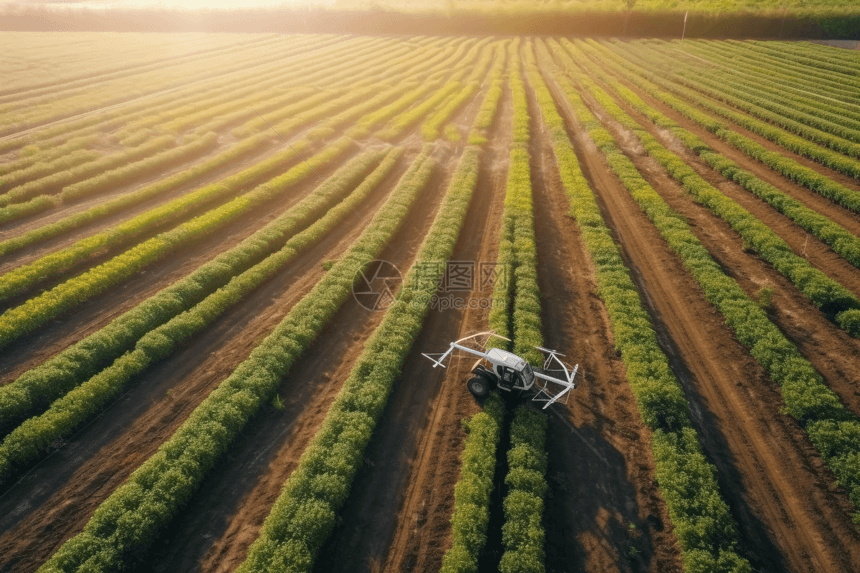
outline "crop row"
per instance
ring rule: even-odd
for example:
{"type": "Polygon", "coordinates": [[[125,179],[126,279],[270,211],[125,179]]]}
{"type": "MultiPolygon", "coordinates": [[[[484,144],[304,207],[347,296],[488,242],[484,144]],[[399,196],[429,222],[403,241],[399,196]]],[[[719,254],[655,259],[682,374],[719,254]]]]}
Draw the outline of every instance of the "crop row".
{"type": "MultiPolygon", "coordinates": [[[[795,65],[799,64],[817,70],[821,71],[825,70],[849,76],[856,76],[860,75],[860,70],[855,66],[846,65],[842,62],[837,62],[825,57],[817,56],[813,58],[804,56],[792,50],[786,50],[783,45],[778,48],[758,42],[744,43],[749,49],[769,55],[776,58],[788,61],[795,65]]],[[[844,81],[850,81],[846,77],[844,81]]]]}
{"type": "Polygon", "coordinates": [[[808,90],[816,90],[814,83],[794,83],[807,88],[796,93],[772,81],[778,74],[771,73],[759,79],[755,74],[750,75],[742,74],[735,70],[728,71],[719,63],[716,67],[709,61],[707,66],[702,66],[701,58],[689,56],[686,51],[678,50],[676,46],[660,42],[647,44],[665,57],[678,60],[681,55],[686,63],[681,64],[674,70],[682,76],[695,78],[706,85],[719,89],[729,86],[728,93],[736,96],[743,100],[781,114],[787,117],[800,113],[795,119],[852,140],[858,136],[857,130],[860,126],[860,115],[852,111],[851,107],[855,107],[808,90]],[[827,120],[819,124],[819,120],[827,120]]]}
{"type": "Polygon", "coordinates": [[[767,47],[770,46],[784,52],[844,65],[855,66],[859,63],[856,54],[841,49],[810,42],[795,43],[797,42],[774,41],[766,43],[758,41],[748,41],[747,43],[753,46],[767,47]]]}
{"type": "Polygon", "coordinates": [[[748,43],[727,42],[709,42],[709,46],[730,57],[734,60],[739,58],[743,63],[764,66],[783,76],[799,80],[803,82],[813,82],[813,85],[845,101],[856,101],[856,89],[830,74],[826,72],[813,76],[818,70],[800,68],[784,61],[751,50],[748,43]]]}
{"type": "MultiPolygon", "coordinates": [[[[0,255],[10,253],[42,240],[48,239],[156,197],[185,184],[191,183],[216,170],[248,155],[259,151],[265,145],[269,143],[269,137],[258,137],[245,140],[210,158],[193,165],[181,172],[106,202],[100,203],[81,212],[72,214],[58,221],[41,226],[25,233],[0,242],[0,255]]],[[[171,213],[175,217],[187,211],[188,205],[176,203],[169,213],[162,213],[162,222],[169,222],[171,213]]],[[[8,278],[4,274],[4,282],[8,278]]]]}
{"type": "Polygon", "coordinates": [[[647,104],[633,92],[612,77],[601,73],[600,77],[611,86],[615,92],[629,104],[640,112],[658,127],[669,130],[685,147],[699,155],[713,168],[729,179],[738,183],[788,217],[794,222],[831,246],[835,252],[855,266],[860,267],[860,239],[846,229],[794,199],[775,187],[739,167],[736,163],[716,152],[692,133],[678,126],[675,122],[647,104]]]}
{"type": "Polygon", "coordinates": [[[177,140],[171,136],[161,136],[143,145],[120,152],[99,157],[87,162],[13,188],[4,194],[0,196],[0,207],[5,207],[13,203],[17,203],[41,194],[50,194],[72,184],[101,174],[106,170],[122,166],[133,160],[144,158],[175,145],[177,140]]]}
{"type": "Polygon", "coordinates": [[[26,107],[26,111],[14,110],[0,115],[0,124],[4,132],[11,133],[66,116],[124,102],[130,99],[171,89],[184,88],[190,83],[209,79],[235,71],[244,71],[251,67],[273,62],[285,48],[275,50],[262,46],[252,46],[246,49],[203,59],[198,62],[185,62],[177,65],[160,67],[144,73],[91,86],[56,100],[26,107]]]}
{"type": "MultiPolygon", "coordinates": [[[[756,66],[750,66],[732,61],[727,61],[719,54],[710,50],[708,45],[695,44],[686,48],[708,58],[708,62],[721,68],[721,71],[728,71],[733,79],[748,87],[757,85],[761,92],[781,96],[809,107],[817,106],[817,112],[825,118],[838,123],[845,117],[860,121],[860,107],[856,103],[856,98],[832,93],[819,85],[796,76],[787,76],[776,71],[756,66]]],[[[696,59],[703,59],[696,55],[696,59]]]]}
{"type": "Polygon", "coordinates": [[[774,54],[761,51],[748,42],[739,42],[730,40],[725,42],[726,49],[758,62],[780,72],[788,70],[803,74],[806,78],[831,88],[837,88],[845,90],[850,89],[849,83],[839,76],[824,70],[820,70],[814,67],[802,66],[778,57],[774,54]]]}
{"type": "Polygon", "coordinates": [[[505,482],[508,492],[503,502],[505,521],[502,527],[502,542],[505,547],[499,566],[500,573],[541,573],[545,572],[544,559],[545,532],[542,522],[545,496],[547,485],[545,477],[547,464],[545,444],[547,421],[546,414],[522,407],[515,412],[510,431],[510,448],[507,453],[508,469],[505,482]]]}
{"type": "MultiPolygon", "coordinates": [[[[4,274],[0,289],[0,300],[6,300],[22,292],[47,278],[61,274],[84,260],[97,250],[109,249],[162,224],[197,207],[235,194],[245,186],[257,182],[281,169],[296,159],[298,153],[308,149],[310,144],[300,140],[290,149],[281,151],[247,169],[214,183],[205,186],[134,217],[114,227],[82,239],[65,248],[47,255],[27,265],[16,268],[4,274]]],[[[176,182],[170,177],[171,184],[176,182]]]]}
{"type": "MultiPolygon", "coordinates": [[[[421,131],[425,141],[432,141],[438,138],[441,125],[467,100],[480,88],[485,75],[490,67],[496,53],[502,49],[498,43],[485,46],[478,61],[461,89],[422,124],[421,131]]],[[[459,132],[455,125],[447,125],[445,131],[445,136],[453,141],[459,141],[459,132]]]]}
{"type": "MultiPolygon", "coordinates": [[[[295,305],[281,322],[224,381],[220,383],[161,447],[97,508],[82,532],[69,540],[39,569],[41,573],[84,570],[93,572],[120,570],[128,557],[146,548],[163,527],[173,519],[261,405],[271,398],[292,366],[350,295],[357,271],[376,256],[401,226],[430,177],[434,164],[426,149],[401,179],[387,201],[372,219],[368,227],[315,287],[295,305]]],[[[367,428],[347,418],[346,435],[362,434],[367,428]]],[[[319,514],[312,511],[302,516],[308,525],[319,523],[319,514]]],[[[321,483],[330,486],[337,476],[332,475],[321,483]]],[[[337,466],[344,459],[339,457],[326,460],[337,466]]],[[[345,451],[347,458],[354,457],[353,451],[345,451]]],[[[312,535],[314,531],[306,530],[303,534],[312,535]]]]}
{"type": "Polygon", "coordinates": [[[490,85],[472,126],[468,139],[468,145],[484,145],[487,141],[487,132],[492,125],[495,117],[505,81],[506,50],[503,43],[497,49],[495,58],[490,71],[490,85]]]}
{"type": "MultiPolygon", "coordinates": [[[[103,157],[103,153],[87,149],[69,149],[69,153],[59,157],[52,158],[48,161],[35,163],[26,168],[9,173],[0,180],[0,190],[6,191],[49,176],[58,172],[64,172],[103,157]]],[[[6,195],[0,195],[1,200],[6,195]]]]}
{"type": "MultiPolygon", "coordinates": [[[[807,134],[811,129],[798,122],[794,122],[776,114],[762,110],[759,116],[774,122],[775,125],[756,119],[745,113],[728,108],[702,97],[694,91],[665,79],[659,74],[653,72],[653,61],[642,59],[649,69],[641,74],[663,88],[731,121],[788,149],[853,177],[860,177],[860,162],[853,158],[860,155],[860,146],[849,141],[821,132],[814,134],[807,134]],[[805,136],[811,135],[812,139],[827,140],[829,149],[792,133],[792,131],[805,136]],[[781,128],[791,123],[792,128],[788,130],[781,128]],[[853,157],[846,157],[843,153],[853,157]]],[[[614,43],[610,48],[620,53],[626,49],[614,43]]],[[[646,56],[645,51],[637,52],[637,57],[646,56]]]]}
{"type": "Polygon", "coordinates": [[[56,195],[40,195],[28,201],[10,205],[0,209],[0,223],[17,219],[66,204],[79,199],[106,192],[145,176],[158,172],[202,155],[214,149],[218,142],[217,134],[210,132],[201,136],[192,136],[186,139],[184,145],[161,152],[136,162],[129,163],[78,183],[66,186],[56,195]]]}
{"type": "MultiPolygon", "coordinates": [[[[142,42],[128,45],[126,40],[119,42],[111,38],[104,43],[96,40],[96,35],[84,35],[79,42],[62,42],[62,56],[56,53],[59,46],[45,42],[39,50],[34,46],[10,46],[10,53],[16,53],[15,63],[4,61],[4,68],[9,70],[8,82],[0,92],[2,100],[19,98],[21,94],[29,94],[67,89],[136,73],[147,68],[156,69],[168,61],[193,57],[200,51],[194,51],[153,60],[153,54],[158,54],[157,50],[165,48],[187,50],[189,46],[185,38],[180,35],[168,34],[159,34],[147,39],[154,45],[144,47],[142,42]],[[34,60],[44,62],[50,54],[52,63],[62,64],[79,63],[79,67],[68,66],[61,71],[68,75],[58,75],[54,69],[47,80],[35,83],[34,67],[30,62],[34,60]],[[28,80],[27,86],[14,82],[16,76],[22,80],[28,80]],[[97,63],[104,63],[105,67],[95,67],[97,63]],[[116,65],[117,61],[122,61],[122,65],[116,65]],[[20,66],[16,75],[16,64],[20,66]]],[[[248,45],[268,45],[277,39],[271,36],[260,36],[255,39],[226,42],[215,36],[207,39],[217,46],[204,52],[214,52],[248,45]]]]}
{"type": "MultiPolygon", "coordinates": [[[[804,427],[825,461],[846,489],[855,505],[860,501],[860,442],[852,441],[851,437],[860,434],[860,421],[843,406],[836,395],[798,350],[769,319],[765,311],[745,293],[735,280],[726,275],[698,240],[682,217],[675,213],[642,177],[628,158],[616,148],[612,136],[607,133],[594,140],[612,169],[700,286],[707,300],[716,306],[739,341],[764,368],[775,382],[781,386],[786,411],[804,427]]],[[[843,319],[843,327],[853,331],[856,326],[843,319]]],[[[856,312],[848,320],[860,318],[856,312]]],[[[569,99],[573,88],[568,86],[569,99]]]]}
{"type": "MultiPolygon", "coordinates": [[[[52,275],[62,272],[88,256],[97,249],[128,240],[131,236],[138,235],[151,226],[164,223],[165,219],[174,219],[191,208],[230,194],[240,185],[244,185],[264,175],[293,157],[292,149],[271,158],[221,182],[205,187],[141,215],[113,229],[82,240],[68,248],[43,258],[33,264],[15,270],[4,275],[4,282],[0,297],[7,298],[52,275]]],[[[71,221],[63,221],[51,227],[51,233],[67,229],[72,223],[79,224],[115,210],[97,207],[83,214],[73,216],[71,221]]],[[[359,122],[364,126],[370,126],[395,113],[409,102],[411,96],[404,100],[371,113],[359,122]]],[[[336,125],[352,118],[356,113],[365,110],[367,106],[359,105],[354,109],[343,112],[326,123],[336,125]]],[[[165,187],[171,188],[183,178],[180,174],[167,186],[156,185],[141,191],[137,197],[151,197],[154,192],[163,192],[165,187]]],[[[293,126],[278,125],[276,131],[282,133],[293,126]]],[[[26,240],[38,239],[41,233],[29,233],[26,240]]],[[[405,89],[401,87],[393,89],[386,97],[390,97],[405,89]]],[[[126,204],[116,201],[109,206],[118,208],[126,204]]],[[[18,247],[27,241],[13,241],[12,245],[18,247]]],[[[293,146],[302,149],[303,143],[299,142],[293,146]]],[[[304,119],[297,117],[288,121],[296,122],[304,119]]]]}
{"type": "MultiPolygon", "coordinates": [[[[843,141],[860,142],[860,134],[856,123],[846,118],[838,122],[831,118],[826,118],[826,112],[806,108],[802,105],[759,89],[744,86],[729,75],[711,72],[707,75],[691,72],[689,67],[679,65],[677,61],[673,61],[673,66],[680,67],[681,71],[671,76],[674,80],[732,106],[775,124],[808,139],[855,157],[860,156],[860,151],[855,146],[843,141]]],[[[828,107],[825,103],[816,107],[828,107]]]]}
{"type": "MultiPolygon", "coordinates": [[[[212,96],[210,91],[222,94],[220,97],[231,97],[231,93],[224,94],[224,82],[236,81],[240,87],[246,83],[252,85],[258,81],[260,74],[270,70],[277,74],[292,58],[283,59],[284,54],[274,53],[257,61],[250,69],[246,66],[223,70],[221,75],[216,75],[202,84],[196,82],[193,86],[131,102],[84,117],[64,122],[57,125],[39,130],[25,138],[19,138],[0,142],[0,152],[19,147],[32,140],[41,141],[63,139],[71,133],[84,134],[109,130],[124,124],[128,127],[134,126],[135,130],[141,127],[134,122],[150,117],[159,118],[158,114],[165,110],[173,110],[182,105],[193,102],[207,102],[212,96]]],[[[297,48],[299,61],[317,56],[320,52],[313,50],[309,52],[297,48]]],[[[345,43],[354,42],[348,39],[345,43]]]]}
{"type": "Polygon", "coordinates": [[[845,89],[844,83],[815,81],[793,68],[789,68],[763,62],[744,53],[735,51],[728,43],[722,42],[699,41],[687,44],[686,48],[706,59],[746,77],[760,77],[774,85],[778,85],[792,93],[828,97],[833,104],[852,108],[856,106],[857,96],[850,90],[845,89]]]}
{"type": "MultiPolygon", "coordinates": [[[[35,145],[29,146],[21,149],[17,160],[0,165],[0,189],[7,189],[17,184],[14,179],[19,172],[28,170],[36,165],[49,163],[67,156],[73,152],[87,148],[98,139],[94,134],[70,139],[64,143],[55,147],[48,147],[44,150],[35,145]]],[[[31,180],[43,175],[35,174],[25,180],[31,180]]],[[[25,182],[21,178],[18,183],[25,182]]]]}
{"type": "Polygon", "coordinates": [[[696,75],[697,79],[691,79],[685,74],[674,73],[676,69],[689,70],[674,58],[670,65],[665,55],[643,46],[638,55],[654,69],[659,68],[662,74],[667,76],[673,81],[771,123],[788,131],[852,157],[860,157],[860,134],[856,130],[850,129],[802,111],[801,107],[785,101],[780,97],[767,96],[763,97],[748,88],[744,89],[734,78],[721,77],[719,81],[714,81],[701,74],[696,75]],[[666,74],[668,65],[672,66],[672,72],[666,74]]]}
{"type": "MultiPolygon", "coordinates": [[[[583,77],[578,80],[604,110],[638,139],[649,154],[700,203],[724,220],[765,260],[795,284],[799,291],[825,312],[835,315],[836,323],[842,325],[844,321],[851,328],[851,316],[860,316],[860,300],[844,287],[810,264],[808,260],[794,253],[787,243],[746,209],[711,185],[701,177],[677,155],[670,151],[620,108],[610,96],[587,78],[583,77]]],[[[860,337],[860,330],[849,329],[851,336],[860,337]]]]}
{"type": "MultiPolygon", "coordinates": [[[[761,162],[777,172],[821,195],[855,211],[860,211],[860,194],[777,152],[772,151],[733,130],[714,118],[664,91],[667,86],[655,74],[630,66],[620,65],[628,71],[622,72],[616,64],[625,60],[609,60],[600,56],[612,54],[602,51],[599,56],[595,55],[598,62],[617,71],[648,94],[663,102],[753,159],[761,162]]],[[[737,122],[744,121],[743,126],[764,136],[766,131],[780,139],[778,143],[791,150],[814,159],[818,157],[822,164],[860,178],[860,162],[819,147],[799,137],[787,133],[760,122],[753,125],[734,115],[730,118],[737,122]]],[[[578,43],[587,53],[596,54],[588,49],[593,46],[578,43]]],[[[727,108],[720,108],[728,113],[727,108]]]]}
{"type": "MultiPolygon", "coordinates": [[[[69,378],[70,371],[65,371],[63,383],[45,389],[46,378],[39,380],[40,389],[14,383],[0,388],[0,419],[20,418],[30,404],[44,401],[44,394],[34,399],[28,396],[20,403],[5,405],[13,396],[47,390],[53,396],[60,396],[45,413],[27,420],[8,435],[0,445],[0,482],[17,466],[28,463],[47,446],[88,419],[121,391],[132,377],[140,374],[151,365],[167,357],[183,342],[207,326],[271,276],[317,243],[359,205],[372,192],[391,170],[401,155],[400,149],[387,153],[380,151],[367,151],[348,162],[311,194],[237,246],[208,264],[209,268],[230,266],[234,274],[227,284],[213,292],[200,302],[151,330],[138,339],[133,349],[115,360],[112,365],[87,380],[69,378]],[[372,165],[384,158],[383,162],[359,185],[372,165]],[[341,200],[341,196],[357,186],[351,194],[341,200]],[[268,255],[264,260],[252,266],[262,255],[268,255]],[[63,396],[63,390],[76,387],[63,396]]],[[[202,286],[198,280],[206,271],[195,273],[168,288],[180,297],[191,291],[200,291],[202,286]]],[[[134,331],[140,331],[141,322],[153,322],[153,317],[143,316],[135,327],[114,335],[126,341],[134,339],[134,331]]],[[[139,315],[143,309],[153,307],[153,300],[148,300],[129,312],[139,315]]],[[[106,362],[115,357],[103,347],[99,353],[100,362],[106,362]]],[[[219,268],[220,279],[213,286],[224,281],[224,268],[219,268]]],[[[162,290],[152,298],[165,298],[162,290]]],[[[159,319],[167,318],[164,312],[159,319]]]]}
{"type": "Polygon", "coordinates": [[[0,429],[34,413],[96,373],[101,366],[113,360],[142,336],[179,313],[193,306],[216,289],[226,284],[233,276],[241,273],[278,245],[279,235],[268,236],[267,226],[236,246],[220,254],[177,283],[160,291],[120,316],[98,331],[90,335],[38,366],[22,374],[17,380],[0,388],[0,429]]]}
{"type": "Polygon", "coordinates": [[[228,202],[173,229],[166,231],[139,244],[106,262],[53,288],[0,315],[0,346],[4,346],[13,340],[38,327],[63,312],[100,293],[181,247],[212,233],[255,208],[272,201],[293,185],[314,174],[316,168],[321,168],[341,157],[355,144],[347,138],[340,138],[322,151],[279,176],[228,202]]]}
{"type": "MultiPolygon", "coordinates": [[[[69,81],[52,82],[41,87],[31,87],[0,97],[3,102],[10,102],[0,108],[5,112],[8,106],[30,106],[40,103],[48,102],[80,93],[84,90],[108,86],[111,81],[139,75],[146,72],[157,71],[167,66],[202,58],[206,59],[223,54],[226,48],[209,51],[169,58],[160,58],[143,65],[131,66],[125,65],[113,72],[94,75],[83,75],[69,81]]],[[[284,41],[273,38],[253,40],[245,44],[237,43],[230,47],[231,51],[237,48],[241,50],[251,48],[256,49],[263,48],[273,51],[280,49],[296,49],[300,46],[307,46],[320,41],[320,36],[305,41],[290,39],[284,41]]],[[[81,54],[77,58],[59,57],[52,53],[49,60],[46,53],[42,60],[55,63],[62,68],[73,68],[72,63],[85,67],[87,57],[81,54]]],[[[111,51],[110,57],[119,58],[122,50],[114,47],[111,51]]],[[[88,55],[92,59],[93,53],[88,55]]]]}
{"type": "Polygon", "coordinates": [[[461,474],[454,490],[454,508],[451,520],[452,547],[445,553],[440,573],[476,573],[478,569],[478,558],[486,543],[489,514],[490,498],[493,490],[497,451],[501,435],[505,412],[504,404],[498,394],[494,394],[484,403],[483,410],[464,422],[463,426],[468,434],[461,460],[461,474]]]}
{"type": "MultiPolygon", "coordinates": [[[[193,167],[187,172],[182,173],[131,194],[127,194],[107,204],[102,204],[58,222],[35,230],[0,243],[0,253],[21,248],[35,241],[61,233],[150,198],[193,180],[233,159],[243,156],[262,145],[263,140],[258,137],[252,141],[247,140],[213,158],[193,167]]],[[[306,123],[320,117],[325,117],[329,114],[343,107],[346,101],[342,98],[323,105],[317,105],[303,113],[295,114],[287,120],[275,126],[277,133],[284,136],[306,123]]],[[[335,116],[331,116],[322,124],[332,128],[337,127],[356,116],[366,112],[378,109],[383,102],[405,91],[404,86],[399,86],[376,96],[335,116]]],[[[171,213],[161,213],[162,222],[184,212],[171,203],[171,213]]],[[[378,121],[397,110],[384,109],[375,115],[378,121]]],[[[323,130],[313,134],[315,138],[329,134],[323,130]]],[[[354,100],[356,96],[350,96],[349,100],[354,100]]],[[[287,110],[295,113],[296,108],[287,110]]],[[[311,103],[319,104],[318,100],[311,103]]]]}
{"type": "MultiPolygon", "coordinates": [[[[249,549],[246,561],[237,569],[237,573],[271,570],[310,571],[319,550],[334,526],[338,510],[348,497],[351,483],[364,458],[364,451],[387,401],[393,385],[430,309],[430,300],[440,281],[445,265],[440,265],[431,273],[413,266],[406,275],[396,303],[390,307],[365,346],[338,395],[332,404],[321,427],[301,457],[298,466],[286,481],[256,540],[249,549]]],[[[471,200],[478,176],[478,148],[468,147],[461,157],[432,225],[419,251],[416,261],[447,261],[451,256],[471,200]]],[[[348,269],[352,273],[357,266],[353,262],[348,269]]],[[[432,144],[425,144],[426,151],[432,149],[432,144]]]]}
{"type": "MultiPolygon", "coordinates": [[[[682,549],[682,560],[687,571],[698,573],[751,571],[749,564],[736,553],[737,530],[727,505],[720,494],[714,466],[705,458],[690,419],[690,411],[682,389],[672,372],[667,358],[660,347],[649,316],[642,305],[640,296],[623,261],[622,254],[603,218],[595,197],[581,169],[562,118],[531,54],[527,53],[530,77],[555,156],[561,180],[585,247],[594,266],[598,295],[606,306],[616,346],[626,367],[628,380],[635,398],[640,416],[651,432],[652,448],[659,485],[682,549]]],[[[574,89],[566,89],[566,99],[579,121],[582,131],[598,143],[611,137],[587,109],[574,89]]]]}
{"type": "MultiPolygon", "coordinates": [[[[316,44],[308,51],[287,52],[280,57],[236,74],[229,74],[206,83],[201,89],[183,94],[173,102],[167,101],[150,107],[149,113],[136,114],[129,118],[125,127],[117,133],[120,138],[144,127],[150,127],[200,112],[252,96],[265,90],[283,88],[286,81],[294,81],[320,70],[323,62],[331,66],[340,64],[335,58],[343,54],[349,54],[348,61],[379,50],[378,44],[351,40],[342,45],[316,44]]],[[[295,91],[307,95],[314,91],[310,86],[298,86],[295,91]]]]}

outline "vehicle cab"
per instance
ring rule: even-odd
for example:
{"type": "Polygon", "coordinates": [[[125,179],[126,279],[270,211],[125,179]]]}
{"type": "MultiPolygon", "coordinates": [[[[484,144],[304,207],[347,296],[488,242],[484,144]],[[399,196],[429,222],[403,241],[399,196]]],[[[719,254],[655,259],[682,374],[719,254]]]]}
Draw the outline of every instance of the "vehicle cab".
{"type": "Polygon", "coordinates": [[[492,372],[498,377],[498,387],[503,390],[509,391],[514,390],[527,390],[531,388],[536,380],[531,366],[525,360],[510,352],[497,348],[493,348],[487,352],[487,360],[492,364],[492,372]]]}

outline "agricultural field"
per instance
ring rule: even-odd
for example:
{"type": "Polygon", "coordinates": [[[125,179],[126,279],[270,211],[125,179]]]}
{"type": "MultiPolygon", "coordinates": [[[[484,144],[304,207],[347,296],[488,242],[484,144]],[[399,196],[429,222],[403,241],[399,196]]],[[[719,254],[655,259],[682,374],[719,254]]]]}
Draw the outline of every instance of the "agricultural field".
{"type": "Polygon", "coordinates": [[[519,37],[3,32],[0,92],[0,572],[212,571],[399,572],[853,572],[860,566],[860,52],[806,42],[519,37]],[[473,397],[467,386],[475,357],[459,356],[438,369],[422,354],[444,352],[450,342],[489,331],[489,343],[540,366],[548,347],[578,366],[577,385],[563,405],[473,397]]]}

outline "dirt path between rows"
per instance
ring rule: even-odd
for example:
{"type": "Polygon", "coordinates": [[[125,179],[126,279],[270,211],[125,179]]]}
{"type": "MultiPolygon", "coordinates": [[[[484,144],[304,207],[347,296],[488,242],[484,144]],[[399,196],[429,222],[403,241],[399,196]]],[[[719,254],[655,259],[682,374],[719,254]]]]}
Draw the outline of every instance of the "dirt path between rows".
{"type": "Polygon", "coordinates": [[[98,419],[37,468],[3,500],[11,517],[0,522],[4,532],[0,538],[10,548],[4,555],[0,570],[28,571],[37,568],[66,539],[81,530],[95,508],[168,438],[215,386],[228,376],[236,367],[323,275],[322,261],[339,256],[362,230],[364,222],[381,203],[396,180],[398,173],[391,176],[359,211],[365,218],[351,217],[334,232],[294,263],[283,270],[168,359],[154,367],[136,380],[128,393],[98,419]]]}
{"type": "MultiPolygon", "coordinates": [[[[383,313],[366,310],[350,299],[319,340],[288,377],[306,388],[287,387],[280,392],[287,406],[287,417],[280,413],[255,422],[250,431],[259,436],[259,443],[246,441],[244,448],[234,448],[233,460],[223,474],[215,473],[210,477],[190,508],[190,514],[176,524],[182,538],[190,539],[190,546],[157,547],[164,554],[142,564],[141,571],[172,571],[177,570],[232,571],[245,559],[248,547],[257,538],[260,529],[284,483],[295,468],[302,453],[315,435],[369,337],[383,317],[383,313]]],[[[435,215],[435,209],[421,209],[420,204],[438,205],[450,172],[442,161],[419,203],[398,235],[380,254],[380,258],[391,262],[402,271],[410,266],[435,215]]]]}
{"type": "MultiPolygon", "coordinates": [[[[716,464],[722,492],[740,526],[740,551],[761,571],[851,571],[857,562],[857,535],[850,523],[846,496],[830,491],[833,480],[801,429],[787,416],[777,412],[782,401],[777,387],[733,336],[714,307],[705,300],[697,284],[607,166],[593,145],[581,145],[577,152],[593,188],[597,190],[604,217],[617,236],[658,335],[691,404],[694,424],[709,458],[716,464]]],[[[568,106],[562,106],[570,126],[575,127],[576,136],[581,133],[568,106]]]]}
{"type": "MultiPolygon", "coordinates": [[[[692,230],[717,262],[752,297],[756,297],[762,287],[775,287],[770,318],[824,377],[829,387],[838,394],[843,404],[856,415],[860,415],[860,389],[856,382],[856,374],[860,369],[860,340],[854,339],[828,319],[789,279],[775,270],[771,264],[752,253],[745,252],[743,239],[731,226],[702,205],[694,203],[682,187],[670,177],[658,162],[649,156],[633,135],[599,110],[596,104],[592,109],[608,127],[618,141],[626,141],[621,147],[652,186],[670,206],[690,222],[692,230]]],[[[841,284],[856,293],[860,293],[860,271],[833,253],[827,246],[816,241],[807,253],[810,257],[816,253],[829,252],[835,260],[831,266],[826,256],[815,257],[816,266],[828,274],[845,280],[841,284]]],[[[772,228],[773,219],[782,222],[779,215],[765,211],[763,206],[758,206],[763,215],[772,215],[762,221],[772,228]]],[[[804,240],[795,234],[792,238],[798,252],[802,252],[804,240]]],[[[798,230],[786,225],[779,230],[790,232],[798,230]]]]}
{"type": "Polygon", "coordinates": [[[545,504],[547,572],[586,571],[597,573],[612,571],[640,571],[681,572],[680,554],[666,505],[656,485],[649,433],[640,418],[613,337],[605,306],[597,295],[593,267],[574,222],[533,91],[529,90],[532,122],[532,173],[544,341],[546,346],[560,351],[568,362],[579,364],[578,384],[565,405],[553,405],[547,435],[549,493],[545,504]]]}
{"type": "MultiPolygon", "coordinates": [[[[402,503],[397,513],[395,529],[385,558],[377,556],[371,565],[385,571],[402,571],[434,573],[439,571],[445,553],[451,544],[450,522],[454,505],[454,487],[460,476],[460,458],[465,438],[460,422],[481,409],[463,384],[474,361],[454,358],[444,373],[426,369],[424,376],[443,377],[426,426],[421,428],[402,503]]],[[[512,110],[509,91],[504,89],[493,126],[482,152],[477,187],[452,259],[475,263],[472,288],[466,292],[450,292],[458,300],[489,300],[493,289],[480,280],[480,264],[496,262],[505,191],[512,110]]],[[[450,322],[451,340],[488,330],[489,308],[433,309],[430,313],[444,315],[450,322]]],[[[444,350],[443,341],[440,348],[427,347],[420,351],[435,352],[444,350]]]]}

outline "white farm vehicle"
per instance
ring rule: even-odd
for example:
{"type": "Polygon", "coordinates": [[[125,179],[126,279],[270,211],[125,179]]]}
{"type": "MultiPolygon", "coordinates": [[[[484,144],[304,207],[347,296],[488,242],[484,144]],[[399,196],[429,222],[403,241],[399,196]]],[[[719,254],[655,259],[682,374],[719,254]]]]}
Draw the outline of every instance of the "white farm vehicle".
{"type": "Polygon", "coordinates": [[[575,388],[574,379],[577,373],[578,365],[570,369],[559,358],[560,354],[553,350],[535,347],[547,356],[541,368],[534,368],[524,359],[510,352],[497,348],[485,349],[487,341],[492,337],[507,339],[496,336],[490,331],[469,336],[450,343],[447,352],[422,355],[431,360],[434,368],[438,366],[445,368],[444,361],[457,351],[465,352],[479,357],[469,372],[473,375],[467,382],[468,389],[477,398],[484,398],[494,389],[511,394],[533,393],[532,400],[538,402],[545,402],[544,409],[556,402],[566,403],[570,391],[575,388]],[[464,341],[471,341],[472,346],[480,346],[476,348],[465,345],[464,341]],[[474,340],[483,337],[483,342],[479,343],[474,340]]]}

